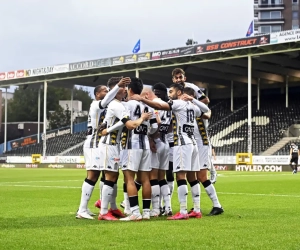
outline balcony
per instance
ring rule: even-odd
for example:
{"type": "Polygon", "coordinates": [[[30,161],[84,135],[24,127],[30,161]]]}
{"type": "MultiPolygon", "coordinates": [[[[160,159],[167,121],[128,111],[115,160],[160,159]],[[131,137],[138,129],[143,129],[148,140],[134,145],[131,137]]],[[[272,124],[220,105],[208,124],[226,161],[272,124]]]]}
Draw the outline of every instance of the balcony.
{"type": "Polygon", "coordinates": [[[254,9],[257,10],[283,10],[285,8],[285,4],[279,3],[281,4],[264,4],[254,5],[254,9]]]}
{"type": "Polygon", "coordinates": [[[282,17],[278,18],[258,18],[258,22],[264,23],[275,22],[280,22],[284,23],[285,19],[282,17]]]}

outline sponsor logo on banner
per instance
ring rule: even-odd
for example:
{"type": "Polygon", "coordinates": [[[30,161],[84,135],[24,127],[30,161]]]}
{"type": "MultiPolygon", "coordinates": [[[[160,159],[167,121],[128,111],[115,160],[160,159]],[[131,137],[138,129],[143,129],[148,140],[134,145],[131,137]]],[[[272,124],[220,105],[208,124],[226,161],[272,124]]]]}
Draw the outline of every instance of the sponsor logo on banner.
{"type": "Polygon", "coordinates": [[[85,165],[83,164],[76,164],[76,168],[79,169],[84,169],[85,167],[85,165]]]}
{"type": "Polygon", "coordinates": [[[54,69],[54,66],[49,66],[47,67],[39,68],[26,70],[26,76],[30,77],[34,76],[38,76],[43,75],[52,74],[54,69]]]}
{"type": "Polygon", "coordinates": [[[280,165],[236,165],[235,170],[238,171],[242,171],[259,172],[282,172],[282,166],[280,165]]]}
{"type": "Polygon", "coordinates": [[[149,53],[145,53],[139,54],[137,56],[137,61],[140,62],[151,60],[151,53],[147,52],[149,53]]]}
{"type": "Polygon", "coordinates": [[[162,52],[160,51],[155,51],[157,52],[152,52],[152,54],[151,59],[154,60],[161,59],[162,52]]]}
{"type": "Polygon", "coordinates": [[[1,156],[0,159],[0,163],[6,163],[7,159],[7,157],[5,156],[1,156]]]}
{"type": "Polygon", "coordinates": [[[195,46],[196,50],[196,54],[197,53],[209,52],[224,51],[232,49],[236,49],[245,47],[249,47],[257,45],[265,45],[270,43],[270,35],[265,35],[263,36],[249,37],[249,38],[230,40],[221,42],[204,44],[198,45],[195,46]]]}
{"type": "Polygon", "coordinates": [[[32,136],[20,139],[13,141],[9,142],[11,143],[11,148],[15,149],[16,148],[25,147],[23,146],[33,145],[37,143],[37,136],[35,135],[36,136],[32,136]]]}
{"type": "Polygon", "coordinates": [[[0,73],[0,81],[5,80],[6,80],[6,74],[8,73],[3,72],[5,73],[0,73]]]}
{"type": "Polygon", "coordinates": [[[1,168],[15,168],[16,166],[12,164],[3,164],[2,163],[1,168]]]}
{"type": "Polygon", "coordinates": [[[271,44],[280,43],[291,42],[300,40],[300,29],[296,29],[294,30],[289,30],[280,32],[272,33],[270,35],[270,42],[271,44]]]}
{"type": "Polygon", "coordinates": [[[174,57],[179,56],[180,52],[180,49],[170,49],[172,50],[162,51],[161,56],[163,58],[174,57]]]}
{"type": "Polygon", "coordinates": [[[25,168],[38,168],[38,164],[27,164],[26,163],[25,168]]]}
{"type": "Polygon", "coordinates": [[[227,171],[228,170],[228,166],[223,166],[225,165],[221,166],[223,165],[215,165],[215,169],[219,171],[227,171]]]}
{"type": "Polygon", "coordinates": [[[78,157],[77,156],[73,157],[69,156],[61,157],[57,156],[55,159],[55,163],[78,163],[78,159],[77,161],[78,157]]]}
{"type": "Polygon", "coordinates": [[[16,71],[16,78],[21,78],[25,77],[25,70],[20,70],[16,71]]]}
{"type": "Polygon", "coordinates": [[[16,75],[15,72],[16,71],[10,71],[12,72],[7,72],[7,79],[14,79],[16,75]]]}
{"type": "Polygon", "coordinates": [[[125,59],[125,63],[132,63],[137,62],[137,55],[133,54],[135,55],[128,55],[124,57],[125,59]]]}
{"type": "Polygon", "coordinates": [[[191,47],[184,47],[178,49],[180,50],[179,53],[181,55],[189,55],[194,53],[195,47],[193,46],[191,47]]]}
{"type": "Polygon", "coordinates": [[[289,164],[289,156],[253,156],[253,164],[273,164],[278,165],[285,164],[289,164]]]}
{"type": "Polygon", "coordinates": [[[69,64],[69,67],[70,71],[82,70],[94,68],[109,66],[111,65],[111,59],[109,58],[105,58],[107,59],[100,59],[88,61],[79,62],[77,63],[73,63],[69,64]]]}
{"type": "MultiPolygon", "coordinates": [[[[53,131],[51,131],[47,132],[46,136],[46,140],[64,135],[69,134],[71,133],[71,129],[70,128],[66,128],[64,129],[53,131]]],[[[42,139],[43,141],[45,137],[43,133],[42,135],[42,139]]]]}
{"type": "Polygon", "coordinates": [[[53,67],[53,73],[59,73],[68,72],[69,70],[69,64],[64,64],[60,65],[57,65],[53,67]]]}
{"type": "Polygon", "coordinates": [[[112,58],[112,65],[119,65],[124,63],[124,56],[119,56],[121,57],[116,57],[112,58]]]}
{"type": "Polygon", "coordinates": [[[59,169],[64,168],[64,165],[56,164],[52,164],[48,165],[48,169],[49,168],[59,169]]]}

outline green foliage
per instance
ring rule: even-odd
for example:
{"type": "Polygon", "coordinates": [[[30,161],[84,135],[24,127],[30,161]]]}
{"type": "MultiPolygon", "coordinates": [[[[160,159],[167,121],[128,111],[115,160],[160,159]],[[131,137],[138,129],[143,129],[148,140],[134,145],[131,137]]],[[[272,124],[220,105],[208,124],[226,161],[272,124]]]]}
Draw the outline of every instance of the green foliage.
{"type": "MultiPolygon", "coordinates": [[[[13,99],[8,100],[8,111],[7,116],[8,122],[31,121],[38,121],[38,89],[28,88],[24,90],[21,86],[15,90],[13,99]]],[[[61,114],[62,110],[59,104],[59,100],[71,100],[71,89],[60,88],[54,87],[50,85],[47,90],[47,117],[49,120],[50,116],[49,111],[55,111],[55,113],[61,114]]],[[[74,89],[74,100],[82,101],[82,106],[83,110],[88,110],[92,99],[88,91],[82,87],[74,89]]],[[[43,90],[41,90],[41,121],[43,121],[43,90]]],[[[4,104],[2,107],[2,121],[4,121],[4,104]]]]}
{"type": "Polygon", "coordinates": [[[198,42],[193,40],[194,39],[188,39],[186,43],[187,46],[192,45],[198,44],[198,42]]]}
{"type": "Polygon", "coordinates": [[[63,127],[69,126],[70,125],[71,117],[71,112],[67,106],[67,109],[65,110],[59,105],[56,110],[54,112],[50,114],[49,119],[49,125],[51,130],[53,129],[57,129],[63,127]]]}

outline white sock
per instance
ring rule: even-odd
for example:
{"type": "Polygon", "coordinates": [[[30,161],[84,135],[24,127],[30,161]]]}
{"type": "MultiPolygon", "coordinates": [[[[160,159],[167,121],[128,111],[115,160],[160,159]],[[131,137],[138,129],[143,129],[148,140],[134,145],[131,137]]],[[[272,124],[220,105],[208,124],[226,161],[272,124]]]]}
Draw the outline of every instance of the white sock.
{"type": "MultiPolygon", "coordinates": [[[[180,205],[180,213],[183,214],[187,214],[187,199],[188,191],[187,184],[182,184],[184,185],[178,185],[178,197],[180,205]]],[[[184,179],[185,183],[187,182],[184,179]]],[[[182,181],[181,179],[180,181],[182,181]]]]}
{"type": "Polygon", "coordinates": [[[171,206],[171,202],[170,193],[169,186],[166,184],[165,184],[160,187],[162,197],[163,197],[164,204],[165,206],[165,210],[169,210],[168,211],[172,210],[171,206]]]}
{"type": "Polygon", "coordinates": [[[198,183],[194,185],[191,188],[192,197],[193,201],[193,207],[195,212],[200,212],[200,192],[201,192],[200,188],[200,184],[198,183]]]}
{"type": "Polygon", "coordinates": [[[169,187],[170,192],[170,196],[172,199],[172,195],[174,190],[174,181],[170,182],[167,182],[169,187]]]}
{"type": "Polygon", "coordinates": [[[160,188],[158,184],[158,180],[156,185],[156,181],[154,185],[152,182],[151,187],[151,194],[152,208],[153,210],[160,211],[160,205],[159,201],[160,203],[159,197],[160,199],[160,188]]]}
{"type": "Polygon", "coordinates": [[[83,183],[82,188],[81,199],[79,208],[79,212],[82,212],[87,210],[87,206],[91,196],[94,189],[94,186],[86,182],[86,179],[83,183]]]}
{"type": "Polygon", "coordinates": [[[101,180],[99,184],[100,194],[100,201],[102,198],[102,192],[104,184],[103,180],[102,182],[101,180]]]}
{"type": "Polygon", "coordinates": [[[125,206],[124,210],[127,211],[131,210],[130,209],[130,205],[127,191],[126,194],[124,191],[124,200],[125,206]]]}
{"type": "Polygon", "coordinates": [[[211,184],[205,188],[206,191],[208,196],[209,196],[213,203],[213,206],[216,207],[220,208],[221,206],[221,204],[219,202],[216,191],[214,185],[211,184]]]}
{"type": "Polygon", "coordinates": [[[110,205],[113,210],[117,209],[116,199],[117,195],[117,184],[114,184],[113,193],[111,197],[110,205]]]}
{"type": "Polygon", "coordinates": [[[103,215],[107,214],[108,212],[108,205],[111,200],[112,194],[113,196],[114,188],[112,188],[112,187],[105,184],[104,184],[102,192],[101,209],[100,214],[103,215]]]}

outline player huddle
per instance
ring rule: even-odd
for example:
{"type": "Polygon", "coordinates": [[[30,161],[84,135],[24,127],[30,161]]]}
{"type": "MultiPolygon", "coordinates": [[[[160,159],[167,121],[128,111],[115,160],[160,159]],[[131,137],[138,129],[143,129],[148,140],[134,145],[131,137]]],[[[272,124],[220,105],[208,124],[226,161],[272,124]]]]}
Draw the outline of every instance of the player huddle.
{"type": "Polygon", "coordinates": [[[94,205],[100,209],[98,220],[113,220],[130,221],[145,220],[165,214],[169,220],[176,220],[202,217],[200,206],[200,182],[213,203],[213,207],[209,215],[217,215],[224,212],[218,199],[214,184],[216,174],[211,159],[211,146],[207,132],[207,126],[211,113],[207,105],[210,101],[196,85],[186,82],[185,72],[179,68],[175,68],[172,73],[173,84],[169,87],[169,93],[164,83],[157,83],[151,88],[144,87],[142,80],[138,78],[111,77],[106,86],[97,86],[94,91],[95,99],[90,106],[87,136],[84,145],[84,153],[87,176],[82,185],[81,202],[75,218],[93,219],[94,214],[88,209],[88,204],[95,185],[99,178],[101,172],[103,173],[100,181],[100,199],[94,205]],[[124,174],[124,181],[123,187],[124,197],[122,204],[124,208],[124,214],[117,207],[116,201],[117,193],[117,183],[120,170],[124,174]],[[175,214],[172,210],[171,197],[174,189],[174,174],[176,179],[180,211],[175,214]],[[187,207],[188,191],[189,183],[193,202],[193,207],[189,212],[187,207]],[[138,192],[142,187],[142,214],[139,206],[138,192]],[[208,170],[210,170],[212,180],[208,179],[208,170]]]}

